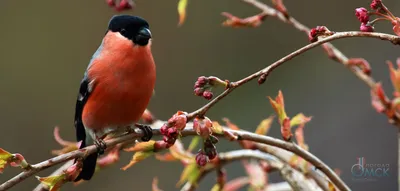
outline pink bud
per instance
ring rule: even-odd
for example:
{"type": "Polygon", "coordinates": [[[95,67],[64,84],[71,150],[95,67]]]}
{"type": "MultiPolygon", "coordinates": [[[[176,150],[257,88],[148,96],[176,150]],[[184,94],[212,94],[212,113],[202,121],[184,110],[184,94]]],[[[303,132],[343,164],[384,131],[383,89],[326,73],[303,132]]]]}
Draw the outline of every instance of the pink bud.
{"type": "Polygon", "coordinates": [[[180,115],[176,115],[174,118],[175,123],[174,127],[178,129],[178,130],[182,130],[186,127],[187,119],[186,115],[182,114],[178,114],[180,115]]]}
{"type": "Polygon", "coordinates": [[[200,152],[198,153],[197,153],[195,158],[196,162],[199,166],[205,166],[209,161],[209,160],[208,156],[203,153],[204,152],[200,152]]]}
{"type": "Polygon", "coordinates": [[[198,77],[198,78],[197,82],[202,85],[205,85],[208,81],[208,80],[205,76],[202,76],[198,77]]]}
{"type": "Polygon", "coordinates": [[[382,8],[382,4],[381,0],[373,0],[370,5],[371,9],[375,10],[381,8],[382,8]]]}
{"type": "Polygon", "coordinates": [[[210,119],[206,117],[203,119],[196,117],[193,121],[193,128],[197,133],[199,135],[203,137],[204,138],[208,138],[212,133],[211,126],[212,128],[212,123],[210,119]]]}
{"type": "Polygon", "coordinates": [[[367,23],[369,20],[369,15],[367,9],[363,7],[359,8],[358,8],[354,11],[356,12],[355,14],[358,19],[361,23],[367,23]]]}
{"type": "Polygon", "coordinates": [[[131,9],[133,6],[133,1],[131,0],[121,0],[119,4],[115,6],[116,11],[120,11],[127,10],[131,9]]]}
{"type": "Polygon", "coordinates": [[[170,138],[177,138],[178,134],[178,133],[177,129],[173,127],[174,128],[169,128],[167,133],[167,137],[170,138]]]}
{"type": "Polygon", "coordinates": [[[73,181],[71,180],[75,180],[81,171],[82,170],[81,165],[82,164],[76,163],[75,164],[71,166],[67,169],[65,171],[66,176],[67,174],[67,179],[73,181]]]}
{"type": "Polygon", "coordinates": [[[312,42],[316,42],[317,40],[316,36],[317,38],[317,32],[316,28],[312,28],[309,33],[308,38],[309,36],[309,41],[312,42]]]}
{"type": "Polygon", "coordinates": [[[327,31],[327,28],[324,26],[317,26],[316,29],[318,33],[323,33],[327,31]]]}
{"type": "Polygon", "coordinates": [[[168,128],[167,124],[164,124],[160,129],[161,134],[163,135],[167,135],[168,129],[168,128]]]}
{"type": "Polygon", "coordinates": [[[374,31],[374,27],[368,24],[362,23],[360,27],[360,31],[365,32],[373,32],[374,31]]]}
{"type": "Polygon", "coordinates": [[[394,33],[399,36],[400,36],[400,18],[398,17],[396,17],[396,19],[392,21],[393,29],[394,33]]]}
{"type": "Polygon", "coordinates": [[[203,93],[203,97],[208,100],[212,99],[213,95],[214,94],[210,91],[204,91],[203,93]]]}
{"type": "Polygon", "coordinates": [[[331,32],[324,26],[318,26],[316,27],[311,29],[308,36],[310,42],[314,42],[318,41],[318,36],[321,35],[331,32]]]}
{"type": "Polygon", "coordinates": [[[204,88],[202,88],[198,87],[200,88],[195,88],[194,91],[195,95],[198,96],[202,96],[204,91],[204,88]]]}
{"type": "Polygon", "coordinates": [[[115,6],[115,0],[106,0],[107,4],[111,7],[115,6]]]}

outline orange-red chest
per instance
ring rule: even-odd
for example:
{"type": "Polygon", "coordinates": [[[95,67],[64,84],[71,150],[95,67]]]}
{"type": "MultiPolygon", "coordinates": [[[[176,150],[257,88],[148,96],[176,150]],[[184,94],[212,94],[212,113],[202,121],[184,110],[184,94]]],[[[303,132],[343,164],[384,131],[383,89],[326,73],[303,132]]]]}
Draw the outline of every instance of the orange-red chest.
{"type": "Polygon", "coordinates": [[[155,66],[149,45],[143,47],[139,46],[134,46],[132,42],[126,39],[117,33],[108,33],[103,41],[102,48],[97,57],[93,59],[91,65],[88,69],[88,76],[90,80],[94,80],[92,91],[84,107],[82,117],[83,122],[86,128],[97,129],[121,127],[133,124],[138,121],[146,108],[149,102],[154,90],[156,75],[155,66]]]}

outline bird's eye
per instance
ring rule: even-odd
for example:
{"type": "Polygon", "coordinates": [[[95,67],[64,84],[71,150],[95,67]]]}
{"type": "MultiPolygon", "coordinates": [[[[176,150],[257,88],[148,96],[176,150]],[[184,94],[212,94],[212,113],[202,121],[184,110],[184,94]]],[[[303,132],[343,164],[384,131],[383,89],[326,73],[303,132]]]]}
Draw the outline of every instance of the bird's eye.
{"type": "Polygon", "coordinates": [[[120,30],[120,32],[123,36],[126,32],[126,28],[125,30],[124,28],[120,30]]]}

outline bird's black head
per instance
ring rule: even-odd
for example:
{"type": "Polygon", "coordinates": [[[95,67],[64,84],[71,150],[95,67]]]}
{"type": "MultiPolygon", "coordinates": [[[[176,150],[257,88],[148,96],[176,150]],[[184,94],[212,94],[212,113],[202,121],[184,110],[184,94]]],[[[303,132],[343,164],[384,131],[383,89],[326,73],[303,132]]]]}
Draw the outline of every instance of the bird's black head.
{"type": "Polygon", "coordinates": [[[113,32],[118,32],[125,37],[131,40],[136,44],[142,46],[144,46],[148,44],[150,38],[152,37],[149,29],[149,25],[146,20],[140,17],[128,15],[116,15],[118,16],[113,16],[110,21],[108,26],[108,30],[110,30],[113,32]]]}

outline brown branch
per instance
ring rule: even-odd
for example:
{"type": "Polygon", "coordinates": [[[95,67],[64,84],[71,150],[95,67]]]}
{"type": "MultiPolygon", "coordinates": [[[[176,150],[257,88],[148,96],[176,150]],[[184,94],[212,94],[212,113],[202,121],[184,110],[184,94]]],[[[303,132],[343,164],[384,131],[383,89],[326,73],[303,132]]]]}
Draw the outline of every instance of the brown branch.
{"type": "MultiPolygon", "coordinates": [[[[0,191],[6,190],[16,185],[16,184],[37,173],[48,168],[67,161],[77,158],[83,158],[92,153],[97,151],[96,145],[93,145],[77,150],[61,155],[52,158],[36,164],[32,165],[32,168],[21,173],[0,185],[0,191]]],[[[139,137],[143,136],[143,132],[138,128],[136,132],[119,137],[115,138],[105,141],[107,146],[107,147],[111,147],[116,145],[116,144],[132,140],[139,137]]],[[[159,135],[160,133],[159,129],[153,131],[154,135],[159,135]]]]}
{"type": "MultiPolygon", "coordinates": [[[[374,33],[354,31],[347,32],[338,32],[332,35],[313,43],[307,45],[291,53],[277,61],[265,68],[242,79],[236,82],[231,82],[228,86],[226,90],[211,101],[202,107],[195,111],[187,115],[189,121],[190,120],[197,116],[202,116],[213,106],[219,101],[225,97],[231,92],[238,87],[258,77],[262,76],[266,79],[271,72],[276,68],[284,63],[305,52],[313,48],[328,42],[335,40],[344,38],[361,37],[367,37],[380,39],[389,41],[396,45],[400,45],[400,37],[398,36],[382,33],[374,33]]],[[[366,75],[360,70],[364,74],[356,74],[361,76],[364,79],[368,79],[368,83],[372,78],[366,75]]],[[[375,85],[374,80],[370,83],[375,85]]],[[[334,52],[339,52],[336,48],[334,52]]],[[[252,1],[254,0],[247,0],[252,1]]],[[[356,70],[356,68],[353,69],[356,70]]]]}
{"type": "MultiPolygon", "coordinates": [[[[196,181],[197,184],[205,175],[218,168],[218,165],[221,166],[237,160],[250,159],[256,159],[265,161],[275,170],[279,171],[283,179],[289,183],[293,190],[303,190],[307,191],[312,190],[318,190],[314,184],[305,178],[302,174],[295,170],[287,164],[284,163],[278,159],[273,156],[259,151],[249,150],[235,150],[237,151],[232,151],[218,154],[219,163],[214,166],[206,168],[201,173],[199,177],[196,181]]],[[[187,182],[180,191],[191,191],[195,190],[195,184],[190,184],[192,183],[187,182]]]]}
{"type": "MultiPolygon", "coordinates": [[[[336,175],[332,169],[331,169],[319,159],[307,151],[302,149],[294,143],[285,141],[267,136],[262,136],[257,134],[244,131],[238,131],[227,129],[224,130],[238,137],[238,140],[246,140],[270,145],[275,146],[294,153],[310,163],[322,171],[333,183],[335,185],[342,190],[350,190],[341,179],[336,175]]],[[[88,154],[96,152],[96,146],[92,145],[81,149],[77,150],[58,156],[36,164],[32,165],[32,169],[23,172],[2,184],[0,187],[0,191],[6,190],[29,177],[45,169],[70,160],[76,158],[83,157],[88,154]]],[[[140,137],[144,134],[142,131],[136,128],[136,132],[107,140],[105,141],[107,146],[109,148],[119,143],[131,141],[140,137]]],[[[197,135],[193,128],[193,123],[188,123],[186,127],[182,132],[182,136],[197,135]]],[[[160,135],[160,128],[166,122],[162,121],[156,121],[152,125],[154,135],[160,135]]]]}
{"type": "MultiPolygon", "coordinates": [[[[294,154],[292,153],[277,147],[275,147],[268,145],[256,143],[254,146],[256,149],[261,151],[272,155],[276,157],[280,160],[286,163],[290,163],[291,158],[294,154]]],[[[320,173],[316,172],[312,166],[306,169],[299,166],[294,166],[295,169],[303,173],[313,179],[320,188],[325,191],[330,191],[328,184],[325,177],[323,177],[320,173]]]]}

